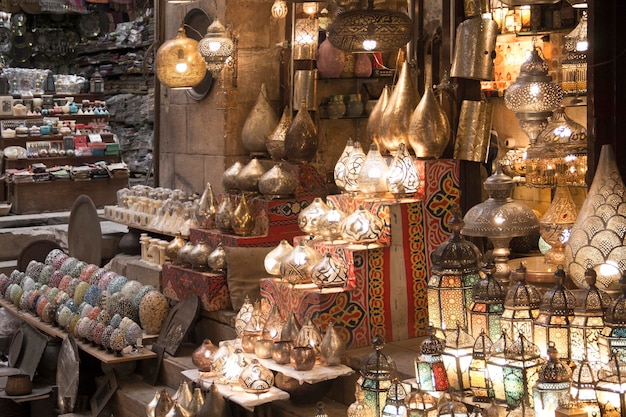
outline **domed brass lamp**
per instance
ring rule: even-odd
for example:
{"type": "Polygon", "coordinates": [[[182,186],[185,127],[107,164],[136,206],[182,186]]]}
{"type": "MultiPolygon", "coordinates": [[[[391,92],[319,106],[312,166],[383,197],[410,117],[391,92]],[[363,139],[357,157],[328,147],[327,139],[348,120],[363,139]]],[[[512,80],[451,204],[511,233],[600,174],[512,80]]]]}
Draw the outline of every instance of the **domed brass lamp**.
{"type": "Polygon", "coordinates": [[[597,363],[601,360],[598,342],[601,333],[604,327],[604,315],[607,309],[613,301],[607,293],[598,289],[596,285],[596,272],[592,269],[588,269],[585,274],[586,281],[588,286],[583,290],[579,296],[579,301],[574,310],[574,316],[571,323],[570,330],[571,360],[579,362],[585,359],[592,363],[597,363]]]}
{"type": "Polygon", "coordinates": [[[341,225],[346,217],[346,214],[334,206],[333,202],[327,201],[327,205],[331,208],[318,220],[318,235],[322,237],[326,240],[332,242],[342,237],[341,225]]]}
{"type": "Polygon", "coordinates": [[[321,260],[321,261],[311,267],[311,279],[320,289],[336,287],[344,287],[348,281],[348,268],[344,261],[337,259],[328,251],[321,260]]]}
{"type": "Polygon", "coordinates": [[[472,355],[475,339],[459,326],[457,328],[449,332],[445,341],[445,347],[442,354],[443,363],[446,368],[449,382],[452,389],[458,392],[463,392],[470,388],[469,383],[469,376],[468,372],[470,364],[472,360],[472,355]]]}
{"type": "Polygon", "coordinates": [[[416,193],[420,184],[420,177],[413,158],[407,149],[405,143],[400,143],[387,172],[387,184],[389,192],[396,198],[409,197],[416,193]]]}
{"type": "Polygon", "coordinates": [[[380,416],[383,408],[386,403],[387,394],[393,380],[397,374],[396,364],[392,358],[383,353],[384,341],[381,336],[376,335],[372,341],[374,352],[367,356],[361,365],[359,382],[364,394],[364,401],[373,411],[375,416],[380,416]]]}
{"type": "Polygon", "coordinates": [[[541,415],[555,411],[561,402],[566,401],[569,391],[572,373],[569,365],[559,359],[560,353],[554,344],[551,344],[547,351],[548,361],[540,367],[537,381],[532,388],[535,412],[541,415]]]}
{"type": "Polygon", "coordinates": [[[317,47],[318,47],[318,20],[313,18],[300,18],[295,20],[295,24],[293,44],[293,60],[315,60],[317,47]]]}
{"type": "Polygon", "coordinates": [[[293,250],[293,246],[286,240],[283,239],[274,249],[267,254],[264,260],[264,266],[267,273],[271,275],[278,276],[280,275],[280,265],[283,259],[287,254],[293,250]]]}
{"type": "Polygon", "coordinates": [[[504,403],[505,399],[503,373],[503,368],[507,361],[507,357],[511,348],[512,340],[504,331],[501,335],[492,345],[489,358],[487,360],[487,370],[492,381],[496,400],[504,403]]]}
{"type": "Polygon", "coordinates": [[[603,364],[608,362],[612,353],[617,353],[623,357],[626,355],[626,347],[624,344],[624,336],[626,333],[626,274],[623,274],[619,281],[622,292],[620,296],[614,299],[605,312],[604,321],[604,327],[600,334],[598,341],[600,352],[600,360],[603,364]]]}
{"type": "Polygon", "coordinates": [[[208,26],[206,35],[199,42],[198,49],[205,61],[206,67],[212,74],[216,78],[221,72],[223,68],[232,57],[235,51],[235,44],[233,40],[228,34],[226,29],[217,18],[208,26]]]}
{"type": "Polygon", "coordinates": [[[270,312],[266,321],[265,322],[262,333],[263,338],[272,340],[276,341],[280,340],[282,329],[285,323],[279,308],[277,305],[272,305],[270,312]]]}
{"type": "Polygon", "coordinates": [[[587,170],[587,133],[585,128],[568,117],[563,106],[555,110],[550,121],[534,143],[526,150],[525,171],[526,185],[540,187],[570,186],[581,187],[586,187],[585,177],[587,170]]]}
{"type": "Polygon", "coordinates": [[[589,362],[584,358],[574,369],[572,373],[572,379],[569,394],[575,408],[582,409],[586,411],[596,411],[597,415],[599,414],[599,410],[597,401],[597,397],[595,389],[597,382],[597,370],[593,369],[589,362]]]}
{"type": "Polygon", "coordinates": [[[613,353],[607,365],[603,366],[598,373],[598,381],[596,385],[596,393],[600,410],[601,416],[622,416],[626,411],[626,392],[623,387],[626,385],[626,364],[623,360],[619,359],[620,355],[617,353],[613,353]]]}
{"type": "Polygon", "coordinates": [[[354,148],[354,142],[352,138],[349,138],[334,168],[334,177],[335,183],[340,190],[344,190],[345,186],[345,180],[347,173],[347,164],[349,157],[351,153],[354,148]]]}
{"type": "Polygon", "coordinates": [[[412,39],[413,29],[413,24],[411,19],[405,12],[382,9],[374,9],[374,0],[368,0],[368,9],[349,10],[339,14],[328,28],[328,38],[332,45],[341,50],[349,52],[395,51],[407,44],[412,39]]]}
{"type": "Polygon", "coordinates": [[[353,147],[348,156],[345,163],[345,167],[344,184],[343,188],[346,192],[353,193],[357,193],[359,189],[358,178],[366,156],[361,147],[360,142],[354,141],[353,147]]]}
{"type": "Polygon", "coordinates": [[[388,167],[386,162],[380,153],[376,144],[372,143],[364,161],[358,177],[358,186],[361,193],[368,197],[379,197],[384,195],[388,191],[387,182],[387,177],[388,167]]]}
{"type": "Polygon", "coordinates": [[[516,277],[518,281],[512,284],[506,296],[504,304],[504,310],[501,319],[501,325],[502,331],[507,333],[510,338],[514,338],[518,334],[528,335],[532,340],[534,336],[534,321],[537,317],[539,313],[539,307],[541,303],[541,294],[535,285],[526,283],[526,267],[520,263],[520,265],[516,270],[516,277]]]}
{"type": "Polygon", "coordinates": [[[274,383],[274,376],[273,372],[265,367],[256,359],[252,359],[250,363],[244,368],[242,370],[239,377],[239,383],[247,393],[258,394],[268,392],[274,383]]]}
{"type": "Polygon", "coordinates": [[[253,361],[241,348],[236,348],[226,359],[223,366],[221,376],[217,379],[220,381],[227,384],[235,384],[239,382],[239,378],[243,370],[253,361]]]}
{"type": "Polygon", "coordinates": [[[462,235],[480,237],[488,237],[494,246],[493,252],[496,269],[494,276],[502,285],[507,286],[509,281],[510,269],[508,263],[508,257],[510,253],[509,244],[513,237],[530,235],[539,231],[539,221],[531,209],[523,203],[515,202],[511,196],[514,185],[513,179],[502,172],[502,168],[499,164],[495,173],[484,182],[484,187],[489,196],[487,200],[472,207],[464,216],[465,225],[461,231],[462,235]]]}
{"type": "Polygon", "coordinates": [[[244,302],[238,311],[235,317],[235,328],[237,337],[242,338],[243,332],[251,318],[255,307],[250,301],[248,294],[245,295],[244,302]]]}
{"type": "Polygon", "coordinates": [[[561,103],[563,95],[561,86],[553,81],[548,72],[548,63],[541,57],[539,47],[534,47],[528,59],[522,64],[519,75],[514,83],[510,85],[505,94],[505,105],[515,113],[520,122],[520,126],[529,138],[531,146],[535,143],[538,135],[547,126],[547,120],[561,103]]]}
{"type": "Polygon", "coordinates": [[[342,235],[345,240],[354,243],[374,243],[381,237],[384,225],[382,220],[377,215],[373,214],[362,206],[359,206],[354,212],[345,218],[342,225],[342,235]]]}
{"type": "Polygon", "coordinates": [[[394,378],[387,392],[384,406],[380,417],[408,417],[408,411],[406,403],[407,392],[400,380],[396,378],[394,378]]]}
{"type": "Polygon", "coordinates": [[[472,243],[462,237],[460,232],[464,225],[460,210],[457,206],[453,211],[453,215],[447,227],[453,232],[448,241],[437,247],[431,254],[432,273],[428,281],[427,291],[429,318],[429,322],[436,328],[452,328],[457,325],[464,330],[469,332],[469,304],[473,298],[474,285],[480,280],[479,269],[479,260],[481,256],[479,249],[472,243]]]}
{"type": "Polygon", "coordinates": [[[280,268],[281,277],[284,281],[294,285],[311,282],[311,267],[321,260],[321,254],[316,250],[310,247],[305,241],[305,239],[301,239],[291,252],[288,253],[282,260],[280,268]]]}
{"type": "Polygon", "coordinates": [[[206,72],[206,66],[201,56],[198,51],[198,43],[195,39],[189,38],[185,35],[184,28],[181,26],[176,37],[163,43],[157,51],[155,59],[155,72],[160,82],[173,89],[188,89],[194,87],[202,81],[206,72]]]}
{"type": "Polygon", "coordinates": [[[470,319],[472,335],[476,338],[484,331],[492,340],[496,340],[500,337],[501,331],[500,319],[504,309],[503,303],[504,303],[506,292],[500,283],[494,277],[495,266],[491,263],[484,266],[481,274],[482,278],[474,287],[474,301],[470,309],[470,319]]]}
{"type": "Polygon", "coordinates": [[[493,387],[493,383],[489,375],[487,365],[487,359],[489,358],[492,345],[492,341],[484,331],[481,331],[474,344],[472,351],[472,359],[468,369],[469,387],[473,393],[472,400],[475,402],[490,402],[495,399],[495,393],[493,387]]]}
{"type": "Polygon", "coordinates": [[[565,262],[565,255],[564,251],[565,245],[569,239],[571,229],[578,215],[578,211],[576,206],[567,187],[557,186],[552,202],[548,209],[540,219],[540,231],[541,237],[552,247],[544,254],[544,259],[546,263],[554,266],[563,265],[565,262]]]}
{"type": "Polygon", "coordinates": [[[271,8],[271,13],[273,17],[277,19],[281,19],[286,17],[288,13],[288,8],[287,4],[285,0],[275,0],[271,8]]]}
{"type": "Polygon", "coordinates": [[[567,361],[571,358],[570,329],[576,304],[576,298],[573,293],[564,286],[566,275],[561,265],[554,274],[555,286],[544,294],[539,309],[539,314],[535,320],[534,331],[534,342],[539,348],[542,356],[549,355],[549,349],[552,344],[560,354],[559,358],[567,361]]]}
{"type": "Polygon", "coordinates": [[[414,359],[415,366],[416,380],[419,389],[426,391],[447,391],[450,386],[447,373],[443,362],[442,355],[445,348],[445,340],[439,338],[436,334],[435,328],[430,327],[429,332],[429,336],[423,340],[420,346],[420,355],[414,359]]]}
{"type": "Polygon", "coordinates": [[[512,345],[503,368],[503,378],[506,404],[510,407],[514,408],[524,404],[533,407],[533,397],[529,390],[536,382],[538,378],[538,372],[544,361],[541,357],[538,347],[520,333],[517,337],[512,345]]]}

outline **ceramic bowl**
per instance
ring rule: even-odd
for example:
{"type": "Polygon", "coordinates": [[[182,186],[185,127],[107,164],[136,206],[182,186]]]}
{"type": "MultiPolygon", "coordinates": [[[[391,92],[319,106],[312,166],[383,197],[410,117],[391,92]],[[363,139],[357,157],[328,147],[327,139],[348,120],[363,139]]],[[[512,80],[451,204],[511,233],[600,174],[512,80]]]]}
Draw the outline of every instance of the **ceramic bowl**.
{"type": "Polygon", "coordinates": [[[8,215],[11,209],[13,203],[4,201],[2,202],[0,202],[0,216],[4,216],[8,215]]]}

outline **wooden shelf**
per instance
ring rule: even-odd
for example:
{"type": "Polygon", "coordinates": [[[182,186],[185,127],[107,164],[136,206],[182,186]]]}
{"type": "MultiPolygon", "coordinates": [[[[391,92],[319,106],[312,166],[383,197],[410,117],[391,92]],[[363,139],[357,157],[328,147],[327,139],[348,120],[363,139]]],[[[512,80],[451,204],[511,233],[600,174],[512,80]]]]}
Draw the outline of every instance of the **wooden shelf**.
{"type": "Polygon", "coordinates": [[[90,156],[56,157],[26,158],[26,159],[4,159],[4,169],[28,169],[33,163],[42,163],[49,167],[67,165],[79,166],[85,164],[92,164],[101,161],[109,163],[114,163],[119,162],[120,158],[119,155],[88,155],[90,156]]]}
{"type": "MultiPolygon", "coordinates": [[[[120,357],[87,343],[77,340],[77,345],[80,349],[104,363],[110,364],[156,358],[157,354],[145,348],[141,353],[136,353],[124,354],[120,357]]],[[[0,299],[0,306],[18,318],[47,334],[64,340],[68,333],[59,328],[44,322],[38,317],[26,312],[20,310],[8,300],[0,299]]]]}

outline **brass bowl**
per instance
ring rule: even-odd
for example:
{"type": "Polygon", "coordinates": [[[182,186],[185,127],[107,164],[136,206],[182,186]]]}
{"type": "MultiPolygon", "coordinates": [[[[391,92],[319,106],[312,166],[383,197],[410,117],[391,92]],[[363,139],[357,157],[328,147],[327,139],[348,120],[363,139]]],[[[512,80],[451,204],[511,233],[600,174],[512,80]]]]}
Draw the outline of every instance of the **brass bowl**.
{"type": "Polygon", "coordinates": [[[7,377],[7,382],[5,388],[5,393],[10,396],[21,396],[30,394],[32,391],[32,383],[29,375],[25,374],[17,374],[15,375],[11,375],[7,377]]]}

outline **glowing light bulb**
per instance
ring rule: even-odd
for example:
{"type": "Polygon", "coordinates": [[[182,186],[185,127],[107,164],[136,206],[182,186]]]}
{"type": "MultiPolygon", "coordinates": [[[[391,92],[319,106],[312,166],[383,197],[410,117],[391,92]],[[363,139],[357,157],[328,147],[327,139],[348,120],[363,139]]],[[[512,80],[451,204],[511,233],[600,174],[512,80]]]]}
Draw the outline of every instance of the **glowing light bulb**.
{"type": "Polygon", "coordinates": [[[368,51],[371,51],[375,49],[377,45],[377,41],[371,39],[367,39],[363,41],[363,48],[368,51]]]}

